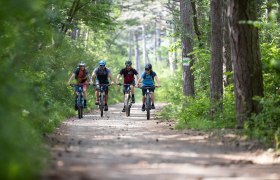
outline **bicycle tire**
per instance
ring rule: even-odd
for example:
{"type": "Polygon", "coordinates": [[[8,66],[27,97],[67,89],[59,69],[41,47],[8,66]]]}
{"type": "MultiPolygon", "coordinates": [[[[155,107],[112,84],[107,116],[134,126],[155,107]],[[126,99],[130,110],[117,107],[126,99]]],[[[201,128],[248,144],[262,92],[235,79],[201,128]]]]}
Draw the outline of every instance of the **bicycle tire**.
{"type": "Polygon", "coordinates": [[[78,118],[81,119],[82,117],[82,109],[83,109],[80,105],[78,108],[78,118]]]}
{"type": "Polygon", "coordinates": [[[150,118],[150,105],[151,107],[150,99],[150,95],[147,95],[146,100],[146,108],[147,120],[151,119],[150,118]]]}
{"type": "Polygon", "coordinates": [[[100,96],[99,102],[100,116],[103,117],[104,107],[104,96],[102,93],[100,96]]]}
{"type": "Polygon", "coordinates": [[[83,116],[83,103],[82,105],[83,101],[82,103],[82,97],[80,93],[77,98],[77,103],[78,113],[78,117],[80,120],[83,116]]]}
{"type": "Polygon", "coordinates": [[[129,105],[130,100],[130,96],[127,92],[125,95],[125,110],[127,118],[129,115],[130,117],[130,103],[129,105]]]}

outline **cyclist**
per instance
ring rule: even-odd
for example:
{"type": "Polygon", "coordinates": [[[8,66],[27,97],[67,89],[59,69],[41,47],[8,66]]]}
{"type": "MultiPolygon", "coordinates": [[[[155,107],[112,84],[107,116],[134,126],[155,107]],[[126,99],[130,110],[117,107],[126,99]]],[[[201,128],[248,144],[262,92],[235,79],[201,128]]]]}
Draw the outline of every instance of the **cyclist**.
{"type": "MultiPolygon", "coordinates": [[[[82,60],[78,65],[78,66],[73,72],[71,76],[68,81],[68,84],[70,84],[74,76],[78,84],[83,84],[84,101],[84,106],[86,109],[87,105],[87,101],[86,82],[89,81],[90,81],[89,73],[87,69],[86,70],[86,65],[82,60]]],[[[76,85],[75,90],[76,94],[78,94],[78,92],[77,92],[79,87],[77,86],[76,85]]],[[[77,103],[75,100],[75,108],[77,111],[77,103]]]]}
{"type": "MultiPolygon", "coordinates": [[[[98,105],[99,105],[99,84],[109,84],[109,78],[111,82],[111,84],[114,84],[111,73],[110,69],[106,67],[106,62],[104,60],[100,60],[99,63],[99,67],[95,68],[92,74],[91,78],[91,82],[92,84],[92,79],[95,79],[96,83],[96,90],[95,92],[96,100],[95,104],[98,105]]],[[[107,106],[108,98],[108,93],[109,89],[108,86],[103,87],[105,88],[105,104],[104,111],[108,111],[108,104],[107,106]]]]}
{"type": "MultiPolygon", "coordinates": [[[[142,87],[146,87],[151,86],[153,87],[149,88],[150,89],[152,102],[151,108],[154,109],[155,109],[154,100],[154,94],[155,84],[154,80],[155,78],[158,88],[160,85],[160,83],[156,73],[153,71],[152,70],[152,65],[150,64],[146,64],[145,67],[145,72],[142,72],[140,80],[139,78],[137,82],[137,86],[138,88],[141,81],[142,83],[142,87]]],[[[142,111],[145,111],[145,94],[147,90],[148,89],[142,89],[142,93],[143,97],[142,100],[143,104],[142,107],[142,111]]]]}
{"type": "MultiPolygon", "coordinates": [[[[125,89],[129,87],[128,86],[132,85],[131,89],[132,99],[132,103],[135,103],[134,90],[135,81],[135,77],[133,76],[137,76],[137,79],[139,79],[139,75],[137,71],[133,68],[132,67],[132,62],[128,60],[128,61],[125,62],[125,65],[126,67],[122,69],[121,70],[118,75],[117,78],[117,84],[119,84],[119,80],[121,76],[123,76],[123,80],[125,85],[124,84],[123,91],[124,95],[125,93],[125,89]]],[[[122,112],[125,112],[125,108],[124,106],[122,112]]]]}

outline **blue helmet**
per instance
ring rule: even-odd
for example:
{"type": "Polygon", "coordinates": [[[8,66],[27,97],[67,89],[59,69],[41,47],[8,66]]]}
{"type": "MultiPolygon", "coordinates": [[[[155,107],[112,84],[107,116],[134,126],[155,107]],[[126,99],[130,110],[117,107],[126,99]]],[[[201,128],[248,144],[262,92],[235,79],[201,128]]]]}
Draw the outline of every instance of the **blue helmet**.
{"type": "Polygon", "coordinates": [[[100,66],[105,66],[106,64],[107,63],[103,60],[100,60],[99,63],[100,66]]]}

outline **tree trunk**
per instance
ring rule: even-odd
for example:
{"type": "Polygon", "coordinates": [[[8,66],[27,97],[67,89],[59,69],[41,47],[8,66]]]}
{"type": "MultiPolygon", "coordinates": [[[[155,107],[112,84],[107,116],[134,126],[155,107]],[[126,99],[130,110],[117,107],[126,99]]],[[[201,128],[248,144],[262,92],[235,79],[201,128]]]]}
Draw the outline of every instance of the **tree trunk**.
{"type": "Polygon", "coordinates": [[[211,109],[211,113],[212,115],[216,114],[217,111],[222,111],[222,107],[223,87],[223,41],[221,37],[222,33],[222,4],[223,4],[222,0],[211,0],[211,62],[210,71],[211,75],[210,80],[210,95],[211,109]]]}
{"type": "Polygon", "coordinates": [[[234,74],[235,94],[235,98],[237,118],[237,127],[242,128],[246,119],[254,113],[258,114],[261,109],[260,105],[257,101],[253,100],[253,97],[258,96],[263,96],[263,86],[262,67],[260,59],[260,55],[258,33],[258,29],[252,25],[247,23],[250,21],[255,21],[257,18],[257,6],[256,1],[250,0],[228,0],[228,9],[230,32],[231,54],[233,62],[234,74]]]}
{"type": "MultiPolygon", "coordinates": [[[[177,58],[176,50],[172,50],[174,51],[169,51],[169,56],[168,60],[169,58],[168,64],[171,71],[174,72],[177,68],[176,60],[177,58]]],[[[176,43],[176,37],[174,36],[170,36],[169,41],[169,47],[172,44],[176,43]]],[[[174,24],[171,24],[170,27],[170,35],[175,33],[175,29],[174,24]]]]}
{"type": "Polygon", "coordinates": [[[140,71],[140,55],[138,41],[138,33],[135,29],[134,34],[134,48],[135,54],[134,52],[135,58],[135,68],[139,73],[140,71]]]}
{"type": "Polygon", "coordinates": [[[73,2],[69,12],[68,13],[67,20],[66,18],[66,23],[62,24],[61,30],[66,34],[68,30],[68,27],[71,23],[74,18],[75,15],[78,9],[80,2],[80,0],[74,0],[74,2],[73,2]]]}
{"type": "Polygon", "coordinates": [[[157,60],[157,22],[155,19],[155,23],[154,26],[155,24],[154,31],[154,49],[153,47],[154,53],[154,62],[158,61],[157,60]]]}
{"type": "Polygon", "coordinates": [[[131,29],[129,32],[129,43],[128,56],[128,60],[131,61],[132,59],[132,49],[133,43],[132,45],[133,39],[133,35],[131,29]]]}
{"type": "Polygon", "coordinates": [[[161,53],[159,50],[161,46],[161,28],[160,24],[158,24],[157,31],[156,30],[157,44],[157,50],[158,48],[157,53],[157,60],[160,61],[162,60],[161,53]]]}
{"type": "Polygon", "coordinates": [[[196,5],[195,0],[192,0],[191,2],[193,14],[193,17],[194,29],[198,39],[200,49],[201,48],[203,47],[203,45],[201,37],[202,35],[199,29],[198,22],[196,7],[196,5]]]}
{"type": "MultiPolygon", "coordinates": [[[[227,16],[227,8],[226,1],[228,0],[223,0],[224,4],[223,5],[223,27],[224,25],[223,32],[223,37],[224,55],[224,72],[228,72],[226,73],[232,72],[232,63],[230,49],[229,31],[228,21],[227,16]]],[[[224,86],[227,86],[233,82],[231,77],[233,76],[225,74],[224,77],[224,86]]]]}
{"type": "Polygon", "coordinates": [[[193,27],[191,18],[192,16],[192,11],[191,4],[190,0],[180,0],[180,20],[183,26],[182,29],[182,47],[183,71],[183,95],[186,96],[193,96],[195,95],[194,88],[194,77],[192,73],[191,68],[193,64],[193,56],[189,54],[193,51],[193,41],[192,43],[193,35],[193,27]]]}
{"type": "Polygon", "coordinates": [[[142,33],[143,47],[142,46],[143,50],[143,61],[146,65],[148,62],[147,54],[146,43],[146,29],[144,23],[142,26],[142,33]]]}

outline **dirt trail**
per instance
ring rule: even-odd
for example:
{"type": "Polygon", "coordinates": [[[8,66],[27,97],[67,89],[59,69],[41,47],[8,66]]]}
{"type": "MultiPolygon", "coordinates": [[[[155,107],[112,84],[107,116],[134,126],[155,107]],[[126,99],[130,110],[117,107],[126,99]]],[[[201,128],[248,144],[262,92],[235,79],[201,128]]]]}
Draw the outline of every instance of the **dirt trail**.
{"type": "Polygon", "coordinates": [[[42,174],[42,179],[65,179],[69,180],[73,179],[94,179],[101,180],[105,179],[158,180],[181,180],[192,179],[196,180],[225,179],[242,179],[246,180],[267,179],[280,179],[280,158],[273,156],[269,151],[255,150],[252,144],[248,143],[244,143],[229,135],[225,136],[219,140],[209,137],[209,135],[196,131],[189,130],[181,131],[174,130],[172,122],[165,122],[155,119],[155,114],[152,114],[152,120],[146,120],[145,113],[140,111],[140,104],[135,104],[132,108],[131,117],[126,118],[124,113],[119,112],[122,108],[121,104],[109,106],[109,110],[102,119],[99,116],[99,111],[95,111],[87,115],[82,119],[69,119],[53,134],[49,137],[52,156],[52,166],[42,174]]]}

